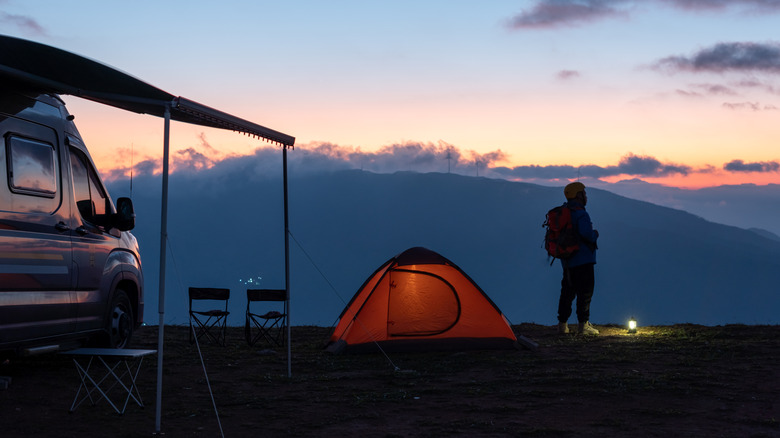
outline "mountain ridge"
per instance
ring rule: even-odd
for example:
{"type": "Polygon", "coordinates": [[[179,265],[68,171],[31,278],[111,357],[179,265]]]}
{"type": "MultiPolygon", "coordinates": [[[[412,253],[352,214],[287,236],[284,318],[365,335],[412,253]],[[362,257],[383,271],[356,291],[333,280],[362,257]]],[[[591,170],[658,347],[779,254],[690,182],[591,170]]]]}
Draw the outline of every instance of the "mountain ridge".
{"type": "MultiPolygon", "coordinates": [[[[289,183],[291,254],[291,316],[293,324],[331,325],[362,282],[387,259],[413,246],[423,246],[440,253],[461,267],[496,303],[512,323],[531,322],[554,324],[561,273],[559,265],[551,266],[542,248],[544,212],[564,201],[561,188],[502,180],[442,173],[399,172],[390,174],[350,170],[322,173],[291,174],[289,183]]],[[[779,322],[774,310],[780,302],[773,292],[780,263],[780,243],[749,230],[710,222],[690,213],[629,198],[596,188],[589,188],[589,211],[600,236],[592,319],[596,323],[621,323],[631,315],[646,324],[695,323],[710,325],[733,323],[762,324],[779,322]]],[[[199,285],[232,288],[230,324],[241,325],[247,278],[258,279],[254,287],[284,288],[284,239],[280,177],[270,174],[260,176],[214,170],[171,175],[168,237],[172,261],[167,283],[166,323],[186,324],[186,287],[199,285]]],[[[137,236],[142,245],[146,282],[146,320],[155,320],[159,239],[159,178],[147,177],[136,180],[135,204],[138,217],[137,236]]]]}

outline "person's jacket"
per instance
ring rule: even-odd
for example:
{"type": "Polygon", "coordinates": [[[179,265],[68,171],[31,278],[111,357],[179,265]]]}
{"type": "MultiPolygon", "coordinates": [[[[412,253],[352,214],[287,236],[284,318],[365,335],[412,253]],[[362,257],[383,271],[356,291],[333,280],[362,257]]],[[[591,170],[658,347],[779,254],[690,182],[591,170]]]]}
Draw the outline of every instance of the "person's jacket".
{"type": "Polygon", "coordinates": [[[571,209],[572,217],[572,222],[576,229],[580,240],[580,249],[570,258],[565,260],[561,259],[561,263],[564,268],[596,263],[596,251],[597,247],[598,231],[594,230],[590,217],[582,203],[577,200],[569,200],[565,205],[571,209]]]}

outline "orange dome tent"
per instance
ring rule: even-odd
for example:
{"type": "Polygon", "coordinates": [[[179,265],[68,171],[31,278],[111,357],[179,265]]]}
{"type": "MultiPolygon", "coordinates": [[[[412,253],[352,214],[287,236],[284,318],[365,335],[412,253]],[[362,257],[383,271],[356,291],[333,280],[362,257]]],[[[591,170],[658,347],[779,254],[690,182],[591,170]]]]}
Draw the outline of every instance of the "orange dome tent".
{"type": "Polygon", "coordinates": [[[340,315],[339,321],[330,339],[328,350],[334,352],[374,351],[377,344],[387,351],[444,350],[459,349],[504,349],[515,348],[517,339],[504,315],[479,286],[452,262],[435,252],[421,247],[415,247],[407,250],[387,261],[366,280],[340,315]]]}

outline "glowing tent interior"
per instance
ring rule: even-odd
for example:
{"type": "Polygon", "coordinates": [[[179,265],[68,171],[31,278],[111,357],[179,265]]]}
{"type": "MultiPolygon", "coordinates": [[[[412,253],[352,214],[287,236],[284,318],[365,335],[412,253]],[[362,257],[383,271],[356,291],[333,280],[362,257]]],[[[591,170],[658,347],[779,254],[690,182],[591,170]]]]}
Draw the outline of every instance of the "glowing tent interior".
{"type": "Polygon", "coordinates": [[[420,247],[414,247],[403,252],[387,261],[366,280],[343,311],[329,341],[328,350],[335,353],[348,352],[377,351],[378,346],[387,351],[447,350],[458,349],[508,349],[517,347],[517,339],[504,315],[481,288],[456,265],[436,252],[420,247]]]}

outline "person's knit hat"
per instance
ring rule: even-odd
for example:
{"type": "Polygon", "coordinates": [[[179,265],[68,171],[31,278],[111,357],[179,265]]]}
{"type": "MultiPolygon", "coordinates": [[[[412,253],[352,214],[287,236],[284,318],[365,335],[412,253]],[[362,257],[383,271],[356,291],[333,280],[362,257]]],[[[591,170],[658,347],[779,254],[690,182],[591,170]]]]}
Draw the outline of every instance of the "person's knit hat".
{"type": "Polygon", "coordinates": [[[564,190],[564,194],[567,200],[574,199],[578,193],[585,190],[585,186],[583,183],[576,181],[578,182],[573,182],[565,186],[564,190]]]}

